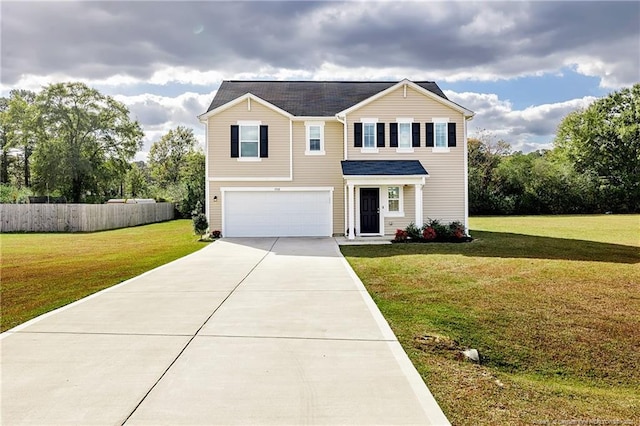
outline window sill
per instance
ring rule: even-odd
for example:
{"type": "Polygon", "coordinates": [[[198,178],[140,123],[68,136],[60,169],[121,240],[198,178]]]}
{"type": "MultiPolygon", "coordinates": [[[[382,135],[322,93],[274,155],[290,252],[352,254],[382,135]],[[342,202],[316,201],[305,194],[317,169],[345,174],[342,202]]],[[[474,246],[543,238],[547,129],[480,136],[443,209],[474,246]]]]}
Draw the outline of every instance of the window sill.
{"type": "Polygon", "coordinates": [[[399,211],[401,212],[389,212],[385,213],[385,217],[404,217],[405,215],[403,211],[399,211]]]}
{"type": "Polygon", "coordinates": [[[414,153],[414,149],[412,148],[396,148],[396,153],[414,153]]]}
{"type": "Polygon", "coordinates": [[[363,153],[369,153],[376,154],[379,152],[378,148],[361,148],[360,152],[363,153]]]}
{"type": "Polygon", "coordinates": [[[309,150],[305,151],[305,155],[310,156],[322,156],[326,154],[325,151],[307,151],[309,150]]]}
{"type": "Polygon", "coordinates": [[[258,157],[241,157],[236,159],[238,160],[236,161],[243,162],[258,162],[262,161],[262,159],[258,157]]]}
{"type": "Polygon", "coordinates": [[[450,152],[450,149],[447,147],[434,147],[433,149],[432,147],[432,152],[435,153],[446,153],[450,152]]]}

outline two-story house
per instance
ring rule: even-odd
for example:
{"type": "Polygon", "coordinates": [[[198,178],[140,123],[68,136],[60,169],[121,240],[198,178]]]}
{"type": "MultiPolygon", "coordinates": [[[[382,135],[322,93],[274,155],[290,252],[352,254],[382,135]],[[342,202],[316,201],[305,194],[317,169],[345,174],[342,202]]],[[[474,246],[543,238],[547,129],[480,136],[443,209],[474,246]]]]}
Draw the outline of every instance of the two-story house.
{"type": "Polygon", "coordinates": [[[391,234],[413,222],[420,227],[428,218],[468,223],[467,168],[467,121],[473,118],[473,112],[449,100],[434,82],[401,82],[223,81],[207,112],[198,117],[206,126],[205,140],[207,188],[206,213],[212,230],[219,229],[225,237],[256,236],[321,236],[346,235],[350,240],[358,236],[391,234]]]}

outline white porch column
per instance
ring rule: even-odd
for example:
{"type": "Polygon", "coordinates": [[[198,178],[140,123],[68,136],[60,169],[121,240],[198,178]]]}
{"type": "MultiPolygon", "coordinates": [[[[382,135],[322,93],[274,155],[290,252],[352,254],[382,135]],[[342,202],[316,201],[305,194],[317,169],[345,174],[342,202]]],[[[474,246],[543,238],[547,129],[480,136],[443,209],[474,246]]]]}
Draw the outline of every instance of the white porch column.
{"type": "Polygon", "coordinates": [[[355,190],[353,184],[348,184],[348,239],[351,240],[355,239],[355,190]]]}
{"type": "Polygon", "coordinates": [[[424,224],[423,211],[423,185],[421,184],[414,185],[415,191],[415,223],[419,228],[424,224]]]}

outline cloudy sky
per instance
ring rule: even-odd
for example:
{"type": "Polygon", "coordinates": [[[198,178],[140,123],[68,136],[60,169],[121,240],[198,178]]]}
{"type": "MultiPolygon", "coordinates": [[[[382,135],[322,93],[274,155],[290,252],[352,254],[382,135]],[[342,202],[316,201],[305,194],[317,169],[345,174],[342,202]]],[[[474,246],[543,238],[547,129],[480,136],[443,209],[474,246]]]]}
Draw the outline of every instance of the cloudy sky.
{"type": "Polygon", "coordinates": [[[179,1],[4,1],[0,2],[0,96],[6,96],[12,88],[36,89],[55,81],[82,81],[126,104],[145,129],[145,146],[137,158],[144,158],[151,144],[176,125],[192,127],[201,140],[204,130],[195,117],[205,111],[223,79],[326,80],[435,80],[450,99],[476,112],[476,118],[468,124],[471,135],[484,129],[523,152],[550,147],[557,124],[567,113],[617,89],[640,82],[640,2],[553,1],[515,2],[319,2],[263,1],[259,2],[179,1]]]}

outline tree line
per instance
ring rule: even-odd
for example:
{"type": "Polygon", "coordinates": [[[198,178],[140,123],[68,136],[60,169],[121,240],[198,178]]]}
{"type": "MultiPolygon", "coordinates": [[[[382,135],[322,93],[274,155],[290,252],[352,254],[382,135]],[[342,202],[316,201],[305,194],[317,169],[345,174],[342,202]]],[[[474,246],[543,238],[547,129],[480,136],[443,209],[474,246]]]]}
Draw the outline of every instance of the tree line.
{"type": "Polygon", "coordinates": [[[469,210],[471,215],[512,214],[565,214],[614,212],[619,213],[640,212],[640,83],[630,88],[622,89],[596,101],[585,109],[572,112],[560,122],[552,150],[542,150],[529,153],[513,152],[506,141],[497,141],[487,132],[481,132],[479,137],[469,139],[469,210]]]}
{"type": "Polygon", "coordinates": [[[153,198],[158,200],[175,202],[180,213],[187,216],[199,205],[204,205],[205,155],[199,148],[192,130],[181,126],[171,130],[151,146],[148,162],[133,162],[135,155],[141,148],[144,134],[138,121],[131,119],[128,108],[120,102],[82,83],[72,82],[47,85],[39,94],[26,90],[12,90],[8,97],[0,97],[0,202],[25,202],[29,195],[43,195],[60,198],[70,202],[101,203],[111,198],[153,198]]]}
{"type": "MultiPolygon", "coordinates": [[[[27,195],[44,195],[63,198],[69,202],[101,203],[110,198],[149,198],[174,202],[182,215],[188,216],[195,210],[203,211],[205,192],[205,155],[199,148],[192,130],[181,126],[171,130],[151,146],[147,162],[133,162],[135,155],[141,148],[144,135],[138,120],[132,120],[125,105],[80,82],[50,84],[37,94],[26,90],[12,90],[8,97],[0,97],[0,202],[24,202],[27,195]]],[[[640,83],[630,88],[622,89],[596,101],[587,108],[570,113],[558,127],[553,149],[528,153],[514,152],[506,141],[498,141],[486,131],[468,141],[469,178],[469,210],[472,215],[495,214],[553,214],[615,212],[640,212],[640,83]]]]}

